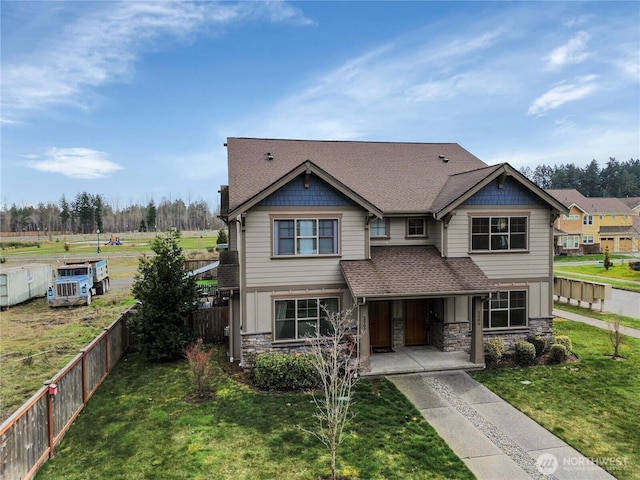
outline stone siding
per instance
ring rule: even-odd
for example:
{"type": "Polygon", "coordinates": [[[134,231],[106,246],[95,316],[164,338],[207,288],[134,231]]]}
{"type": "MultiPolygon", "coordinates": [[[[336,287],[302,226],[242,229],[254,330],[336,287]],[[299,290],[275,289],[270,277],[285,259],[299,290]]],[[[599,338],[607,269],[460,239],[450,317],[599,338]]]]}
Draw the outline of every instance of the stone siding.
{"type": "Polygon", "coordinates": [[[443,327],[443,345],[441,349],[445,352],[461,351],[470,352],[471,339],[469,326],[469,322],[456,322],[454,323],[447,323],[441,324],[443,327]]]}
{"type": "Polygon", "coordinates": [[[405,322],[403,318],[397,318],[393,320],[393,347],[401,347],[405,346],[405,322]]]}
{"type": "Polygon", "coordinates": [[[266,353],[282,353],[287,354],[306,353],[310,351],[310,346],[298,343],[290,344],[274,344],[272,340],[272,332],[259,332],[250,334],[246,333],[241,333],[241,348],[242,356],[240,366],[246,370],[252,370],[255,366],[255,356],[266,353]]]}
{"type": "Polygon", "coordinates": [[[517,332],[498,332],[484,333],[484,337],[485,353],[486,351],[486,344],[488,340],[494,336],[500,336],[503,340],[505,344],[505,351],[510,352],[515,351],[515,344],[520,341],[526,341],[528,336],[541,336],[545,338],[547,342],[547,345],[551,345],[553,333],[553,317],[545,317],[541,318],[529,318],[529,328],[516,331],[517,332]]]}

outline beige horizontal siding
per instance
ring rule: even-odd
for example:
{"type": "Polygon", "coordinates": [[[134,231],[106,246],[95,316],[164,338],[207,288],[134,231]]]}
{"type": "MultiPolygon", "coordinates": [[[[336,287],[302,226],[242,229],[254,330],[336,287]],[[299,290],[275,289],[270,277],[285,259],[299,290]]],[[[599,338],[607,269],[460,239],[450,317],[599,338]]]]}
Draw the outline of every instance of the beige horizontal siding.
{"type": "MultiPolygon", "coordinates": [[[[339,262],[343,259],[363,259],[365,250],[365,216],[363,210],[351,209],[335,212],[340,224],[340,255],[292,258],[278,258],[272,256],[272,210],[254,209],[245,216],[245,275],[247,288],[254,288],[283,285],[328,284],[344,283],[339,262]]],[[[331,212],[326,210],[300,211],[300,216],[312,218],[317,214],[324,215],[331,212]]]]}
{"type": "Polygon", "coordinates": [[[470,256],[489,278],[495,281],[502,279],[529,277],[550,277],[550,252],[552,248],[549,232],[549,213],[547,209],[537,208],[533,206],[515,207],[511,206],[504,209],[492,208],[491,215],[500,215],[502,211],[511,216],[517,216],[520,210],[523,215],[529,213],[529,233],[528,237],[529,249],[527,253],[506,252],[502,253],[485,253],[469,254],[470,221],[469,212],[479,211],[486,212],[486,208],[481,210],[463,209],[457,210],[448,227],[448,257],[459,257],[470,256]]]}

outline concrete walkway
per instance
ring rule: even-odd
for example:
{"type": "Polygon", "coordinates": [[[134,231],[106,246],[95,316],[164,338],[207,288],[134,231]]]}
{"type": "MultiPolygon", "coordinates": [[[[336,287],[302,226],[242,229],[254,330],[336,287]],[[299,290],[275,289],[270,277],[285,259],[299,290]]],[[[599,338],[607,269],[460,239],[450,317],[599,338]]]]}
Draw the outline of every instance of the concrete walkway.
{"type": "MultiPolygon", "coordinates": [[[[576,314],[571,312],[555,308],[557,309],[553,309],[553,315],[557,317],[588,324],[605,330],[609,330],[609,323],[589,317],[576,314]]],[[[623,334],[631,337],[640,338],[640,330],[635,329],[621,325],[620,330],[623,334]]]]}
{"type": "Polygon", "coordinates": [[[557,479],[562,480],[611,480],[615,478],[571,447],[462,371],[439,373],[419,373],[404,375],[395,375],[386,377],[416,406],[423,416],[464,462],[479,480],[557,479]]]}

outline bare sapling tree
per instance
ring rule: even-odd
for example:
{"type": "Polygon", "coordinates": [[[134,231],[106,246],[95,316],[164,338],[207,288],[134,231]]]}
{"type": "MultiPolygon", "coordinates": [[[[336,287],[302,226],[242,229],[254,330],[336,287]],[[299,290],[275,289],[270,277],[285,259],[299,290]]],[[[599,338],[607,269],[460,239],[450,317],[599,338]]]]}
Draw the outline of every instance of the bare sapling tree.
{"type": "Polygon", "coordinates": [[[353,389],[359,378],[359,362],[357,352],[359,337],[357,322],[352,316],[354,308],[336,312],[329,311],[325,306],[321,306],[324,316],[314,336],[308,339],[312,356],[312,363],[319,376],[320,388],[312,396],[317,409],[314,415],[317,421],[315,429],[302,429],[318,438],[329,451],[331,460],[331,480],[337,480],[337,452],[343,440],[345,428],[355,415],[351,410],[353,399],[353,389]]]}
{"type": "Polygon", "coordinates": [[[609,339],[614,351],[612,355],[613,359],[620,357],[619,353],[619,349],[623,341],[624,334],[621,331],[620,319],[616,316],[613,320],[608,322],[608,333],[609,339]]]}

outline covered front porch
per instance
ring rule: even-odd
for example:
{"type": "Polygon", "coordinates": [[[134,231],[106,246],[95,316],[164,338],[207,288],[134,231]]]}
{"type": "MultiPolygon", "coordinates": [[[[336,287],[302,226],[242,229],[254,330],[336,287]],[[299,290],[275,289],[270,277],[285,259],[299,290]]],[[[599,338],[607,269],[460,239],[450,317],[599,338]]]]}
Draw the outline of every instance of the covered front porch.
{"type": "Polygon", "coordinates": [[[468,353],[461,351],[444,352],[431,345],[413,346],[397,347],[392,352],[379,353],[369,356],[361,371],[361,375],[373,377],[378,376],[423,372],[438,372],[456,370],[463,370],[468,371],[485,369],[485,365],[481,363],[473,363],[468,353]]]}

